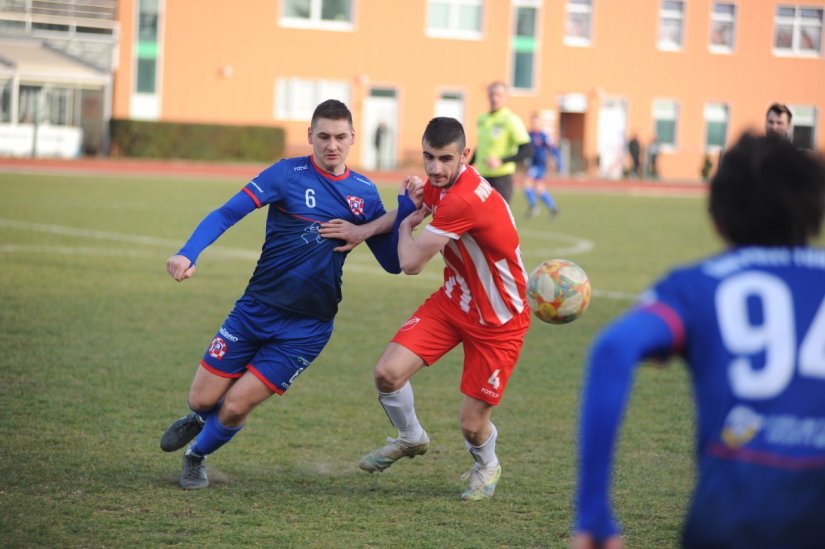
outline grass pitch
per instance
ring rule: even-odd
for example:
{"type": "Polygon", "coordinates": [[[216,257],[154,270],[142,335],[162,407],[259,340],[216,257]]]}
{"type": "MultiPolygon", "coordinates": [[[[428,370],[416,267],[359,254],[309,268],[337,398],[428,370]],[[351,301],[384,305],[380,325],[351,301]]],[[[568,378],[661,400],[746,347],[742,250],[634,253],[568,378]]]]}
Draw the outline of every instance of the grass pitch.
{"type": "MultiPolygon", "coordinates": [[[[152,547],[164,545],[322,547],[566,547],[570,536],[575,475],[575,430],[584,356],[595,332],[631,304],[632,297],[670,267],[720,249],[707,222],[703,198],[630,197],[619,194],[555,193],[562,213],[553,223],[546,217],[524,220],[521,195],[514,202],[527,269],[550,257],[566,257],[585,267],[596,293],[584,317],[564,327],[533,322],[519,364],[494,419],[500,432],[498,451],[504,472],[493,501],[460,502],[461,476],[472,464],[458,429],[460,350],[413,378],[418,414],[433,441],[427,455],[400,462],[382,474],[367,475],[356,468],[359,457],[394,433],[376,399],[372,378],[372,365],[399,325],[440,283],[440,259],[415,278],[382,273],[364,246],[354,251],[345,266],[344,297],[333,338],[321,356],[284,397],[273,397],[252,414],[242,434],[208,460],[212,487],[195,493],[179,490],[180,453],[164,454],[158,447],[159,436],[170,422],[185,413],[188,386],[201,354],[250,277],[262,241],[265,215],[260,211],[239,223],[202,255],[196,277],[178,285],[164,272],[165,259],[177,250],[203,216],[238,190],[246,181],[0,174],[0,359],[4,380],[0,393],[0,538],[5,547],[152,547]]],[[[692,483],[692,410],[683,367],[641,369],[620,443],[615,496],[629,547],[674,547],[692,483]]],[[[394,185],[384,189],[388,208],[394,204],[394,185]]]]}

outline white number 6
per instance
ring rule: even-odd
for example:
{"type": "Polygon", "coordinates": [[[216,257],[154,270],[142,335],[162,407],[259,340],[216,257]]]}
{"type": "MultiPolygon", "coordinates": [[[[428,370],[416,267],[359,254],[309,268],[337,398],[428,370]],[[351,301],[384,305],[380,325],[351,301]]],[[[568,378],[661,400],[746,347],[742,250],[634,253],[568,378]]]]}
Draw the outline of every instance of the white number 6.
{"type": "Polygon", "coordinates": [[[307,207],[314,208],[316,204],[315,195],[315,190],[310,188],[306,190],[305,195],[305,199],[307,207]]]}

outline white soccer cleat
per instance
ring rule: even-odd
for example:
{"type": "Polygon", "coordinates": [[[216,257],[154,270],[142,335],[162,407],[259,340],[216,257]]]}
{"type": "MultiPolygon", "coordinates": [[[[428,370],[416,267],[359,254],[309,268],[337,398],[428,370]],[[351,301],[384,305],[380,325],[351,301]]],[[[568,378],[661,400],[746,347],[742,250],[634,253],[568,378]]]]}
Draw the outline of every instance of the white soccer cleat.
{"type": "Polygon", "coordinates": [[[358,464],[360,469],[369,472],[381,472],[398,460],[404,457],[412,458],[418,455],[422,455],[427,452],[429,445],[429,438],[425,431],[417,443],[413,444],[406,443],[399,438],[387,437],[387,444],[381,448],[373,451],[363,457],[358,464]]]}
{"type": "Polygon", "coordinates": [[[480,464],[475,463],[472,469],[462,476],[462,480],[469,480],[469,487],[462,492],[461,496],[461,500],[474,501],[492,498],[494,494],[497,483],[501,475],[501,466],[497,464],[496,466],[488,468],[483,468],[480,464]]]}

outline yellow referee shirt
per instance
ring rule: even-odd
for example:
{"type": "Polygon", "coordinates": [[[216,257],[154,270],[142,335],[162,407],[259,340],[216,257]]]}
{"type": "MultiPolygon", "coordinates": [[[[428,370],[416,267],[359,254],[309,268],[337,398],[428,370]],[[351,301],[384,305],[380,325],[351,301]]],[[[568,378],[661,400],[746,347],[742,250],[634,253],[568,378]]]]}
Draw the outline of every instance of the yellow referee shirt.
{"type": "Polygon", "coordinates": [[[530,141],[529,135],[521,119],[515,113],[504,107],[492,113],[487,112],[479,116],[477,123],[477,143],[475,154],[474,166],[483,177],[496,177],[515,174],[516,168],[515,162],[504,163],[499,167],[494,169],[487,167],[485,160],[492,157],[502,158],[515,155],[519,146],[530,141]]]}

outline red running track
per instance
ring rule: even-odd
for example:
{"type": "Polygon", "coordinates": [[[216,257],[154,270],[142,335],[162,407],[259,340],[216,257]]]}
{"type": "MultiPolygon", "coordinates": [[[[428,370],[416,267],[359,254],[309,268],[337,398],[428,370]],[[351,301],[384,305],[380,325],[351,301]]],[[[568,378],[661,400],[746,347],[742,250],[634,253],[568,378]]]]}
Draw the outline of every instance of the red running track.
{"type": "MultiPolygon", "coordinates": [[[[10,158],[0,157],[0,172],[59,173],[107,175],[159,176],[232,179],[246,182],[268,165],[263,163],[217,163],[192,161],[107,158],[52,159],[10,158]]],[[[613,180],[591,177],[574,177],[552,176],[547,181],[548,189],[569,191],[649,195],[700,196],[707,195],[708,184],[699,181],[643,181],[627,179],[613,180]]],[[[408,173],[423,177],[423,170],[416,172],[390,171],[375,172],[367,171],[362,172],[374,181],[382,183],[399,182],[408,173]]]]}

